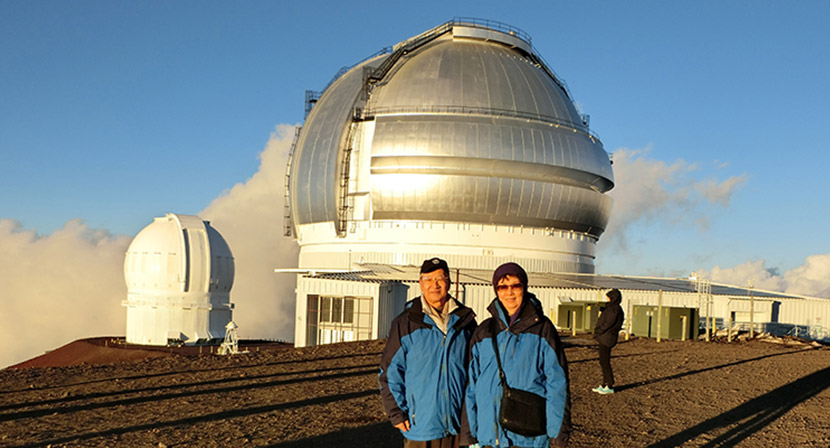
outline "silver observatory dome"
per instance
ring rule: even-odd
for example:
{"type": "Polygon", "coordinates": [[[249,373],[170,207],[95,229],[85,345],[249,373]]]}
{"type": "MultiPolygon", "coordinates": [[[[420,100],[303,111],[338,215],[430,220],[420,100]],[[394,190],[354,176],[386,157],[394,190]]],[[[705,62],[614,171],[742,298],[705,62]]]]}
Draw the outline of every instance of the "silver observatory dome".
{"type": "Polygon", "coordinates": [[[338,265],[366,262],[418,265],[423,258],[440,254],[459,267],[494,267],[504,260],[524,262],[530,269],[593,273],[593,250],[609,219],[611,200],[605,193],[613,187],[613,175],[608,154],[577,111],[566,88],[534,51],[528,36],[520,30],[494,22],[458,18],[394,46],[390,52],[365,60],[335,79],[316,100],[295,143],[288,172],[289,224],[301,247],[300,265],[320,267],[346,251],[350,259],[338,265]]]}

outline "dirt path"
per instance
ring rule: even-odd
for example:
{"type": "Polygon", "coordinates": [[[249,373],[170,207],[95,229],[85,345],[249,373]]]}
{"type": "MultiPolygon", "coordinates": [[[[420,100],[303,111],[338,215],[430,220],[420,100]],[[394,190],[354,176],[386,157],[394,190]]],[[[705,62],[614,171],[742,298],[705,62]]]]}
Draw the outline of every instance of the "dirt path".
{"type": "MultiPolygon", "coordinates": [[[[344,446],[402,447],[401,437],[384,419],[377,390],[377,367],[383,340],[299,349],[287,348],[228,357],[210,356],[175,356],[128,363],[0,371],[0,447],[84,446],[193,447],[321,447],[344,446]]],[[[589,391],[601,378],[596,353],[585,339],[567,339],[575,429],[571,447],[830,447],[830,348],[779,345],[756,341],[736,343],[667,342],[639,339],[619,344],[612,353],[619,393],[603,397],[589,391]]]]}

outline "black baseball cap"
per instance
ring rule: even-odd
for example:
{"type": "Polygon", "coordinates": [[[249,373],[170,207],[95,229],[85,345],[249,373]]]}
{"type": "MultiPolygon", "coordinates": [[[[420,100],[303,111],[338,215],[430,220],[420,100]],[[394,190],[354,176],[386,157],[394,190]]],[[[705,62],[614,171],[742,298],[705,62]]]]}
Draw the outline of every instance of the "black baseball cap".
{"type": "Polygon", "coordinates": [[[420,269],[420,274],[424,274],[432,272],[441,269],[444,271],[445,275],[449,276],[449,270],[448,265],[446,261],[437,257],[433,257],[424,261],[420,269]]]}

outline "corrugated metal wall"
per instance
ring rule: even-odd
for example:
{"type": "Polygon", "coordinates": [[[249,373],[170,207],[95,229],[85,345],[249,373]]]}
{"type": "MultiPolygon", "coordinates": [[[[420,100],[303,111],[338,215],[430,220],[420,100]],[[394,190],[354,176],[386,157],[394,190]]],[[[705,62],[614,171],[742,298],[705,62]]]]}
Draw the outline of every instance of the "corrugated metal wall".
{"type": "Polygon", "coordinates": [[[408,300],[408,293],[413,289],[407,284],[399,282],[388,282],[380,285],[378,299],[374,302],[376,303],[374,317],[373,315],[375,325],[373,332],[376,338],[383,338],[387,337],[393,319],[402,312],[405,304],[408,300]]]}

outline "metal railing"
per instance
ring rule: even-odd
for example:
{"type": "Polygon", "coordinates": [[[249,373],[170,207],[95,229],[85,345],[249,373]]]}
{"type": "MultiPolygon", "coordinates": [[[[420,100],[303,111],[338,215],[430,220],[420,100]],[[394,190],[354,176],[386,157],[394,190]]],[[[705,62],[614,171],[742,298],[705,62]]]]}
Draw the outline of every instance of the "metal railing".
{"type": "Polygon", "coordinates": [[[531,36],[523,30],[505,23],[486,19],[467,17],[455,17],[450,21],[447,24],[468,26],[478,28],[488,29],[502,32],[516,37],[532,45],[531,36]]]}
{"type": "Polygon", "coordinates": [[[471,106],[414,106],[410,107],[377,107],[363,109],[360,113],[360,120],[372,120],[378,115],[409,114],[447,114],[499,116],[538,121],[582,133],[596,140],[601,140],[598,135],[582,124],[547,115],[527,112],[503,109],[471,106]]]}
{"type": "Polygon", "coordinates": [[[320,92],[320,93],[324,92],[338,79],[350,70],[355,67],[361,64],[378,56],[392,52],[392,46],[387,46],[367,57],[361,60],[356,63],[349,66],[345,66],[340,69],[332,78],[320,92]]]}

